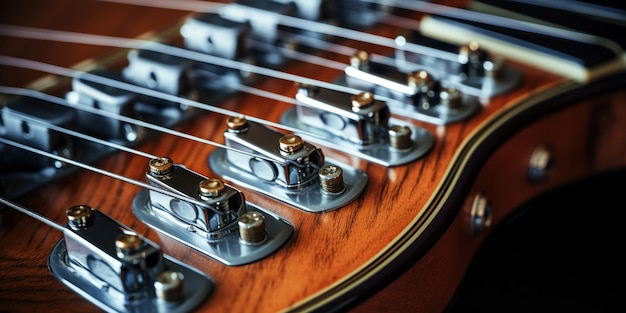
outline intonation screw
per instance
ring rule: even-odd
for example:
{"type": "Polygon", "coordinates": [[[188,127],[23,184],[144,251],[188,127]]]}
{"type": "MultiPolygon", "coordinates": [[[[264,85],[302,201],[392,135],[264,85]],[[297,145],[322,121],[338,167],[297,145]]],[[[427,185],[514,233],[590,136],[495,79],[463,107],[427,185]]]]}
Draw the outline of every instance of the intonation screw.
{"type": "Polygon", "coordinates": [[[355,112],[363,108],[365,108],[371,106],[374,102],[374,97],[372,93],[370,92],[360,92],[360,93],[352,96],[351,99],[352,108],[355,112]]]}
{"type": "Polygon", "coordinates": [[[83,229],[87,228],[92,225],[93,221],[92,208],[86,205],[76,205],[66,210],[66,215],[68,219],[68,223],[71,228],[76,230],[83,229]]]}
{"type": "Polygon", "coordinates": [[[228,131],[237,132],[242,132],[248,129],[248,123],[247,119],[243,116],[234,116],[232,117],[227,118],[226,122],[228,129],[228,131]]]}
{"type": "Polygon", "coordinates": [[[170,270],[166,270],[157,275],[156,279],[153,285],[155,289],[155,293],[158,299],[164,300],[170,302],[177,302],[183,299],[184,276],[182,273],[170,270]]]}
{"type": "Polygon", "coordinates": [[[174,163],[171,158],[165,157],[161,157],[150,160],[149,167],[150,173],[154,176],[158,178],[162,178],[171,174],[173,170],[174,163]]]}
{"type": "Polygon", "coordinates": [[[351,66],[361,70],[366,70],[369,66],[369,55],[366,51],[360,50],[350,57],[350,62],[351,66]]]}
{"type": "Polygon", "coordinates": [[[287,153],[288,154],[292,154],[298,151],[303,148],[303,142],[302,138],[296,135],[290,134],[291,135],[286,135],[280,138],[279,141],[279,149],[283,152],[287,153]]]}
{"type": "Polygon", "coordinates": [[[239,216],[239,221],[238,221],[240,237],[244,243],[253,244],[258,244],[262,243],[266,240],[267,236],[265,229],[265,223],[263,215],[257,212],[245,212],[239,216]]]}
{"type": "Polygon", "coordinates": [[[320,179],[320,185],[323,191],[328,193],[337,194],[343,192],[345,188],[343,177],[343,171],[340,167],[333,165],[325,165],[318,170],[318,175],[320,179]]]}
{"type": "Polygon", "coordinates": [[[199,183],[199,191],[201,196],[212,197],[216,197],[222,194],[225,189],[225,185],[222,179],[215,178],[211,178],[203,180],[199,183]]]}
{"type": "Polygon", "coordinates": [[[398,149],[406,149],[410,148],[413,144],[411,137],[412,133],[410,127],[402,125],[393,125],[388,129],[389,138],[391,147],[398,149]]]}
{"type": "Polygon", "coordinates": [[[117,236],[115,241],[115,245],[118,257],[123,258],[131,254],[139,249],[143,245],[143,241],[138,235],[134,234],[125,233],[117,236]]]}

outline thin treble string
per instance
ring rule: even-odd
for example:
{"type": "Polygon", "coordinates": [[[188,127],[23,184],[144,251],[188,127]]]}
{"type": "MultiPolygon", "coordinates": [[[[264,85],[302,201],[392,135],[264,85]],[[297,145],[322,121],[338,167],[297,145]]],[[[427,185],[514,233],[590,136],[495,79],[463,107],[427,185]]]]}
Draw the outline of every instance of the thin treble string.
{"type": "Polygon", "coordinates": [[[41,222],[61,232],[65,232],[65,228],[62,225],[58,224],[51,220],[37,213],[17,204],[10,201],[1,197],[0,198],[0,203],[12,208],[41,222]]]}
{"type": "Polygon", "coordinates": [[[201,207],[206,207],[206,203],[171,191],[159,188],[143,182],[108,171],[58,155],[10,140],[0,137],[0,142],[9,145],[43,156],[54,159],[61,162],[69,164],[118,180],[143,188],[157,192],[192,203],[201,207]]]}
{"type": "Polygon", "coordinates": [[[360,90],[346,86],[334,84],[302,76],[292,74],[244,62],[211,55],[148,40],[125,38],[54,30],[17,26],[4,24],[0,24],[0,35],[23,38],[94,45],[115,47],[128,49],[149,50],[159,53],[171,55],[199,62],[212,64],[279,79],[311,85],[315,85],[329,89],[357,94],[360,90]]]}
{"type": "MultiPolygon", "coordinates": [[[[396,43],[394,39],[329,24],[291,16],[268,11],[262,11],[268,15],[272,15],[277,18],[279,24],[297,29],[312,31],[319,33],[385,47],[394,48],[396,43]]],[[[218,13],[227,6],[240,6],[236,2],[225,4],[205,1],[183,0],[178,1],[156,0],[100,0],[98,1],[128,4],[188,11],[203,12],[214,12],[218,13]],[[206,10],[203,6],[203,3],[207,5],[206,10]]],[[[408,43],[403,47],[407,51],[417,53],[450,61],[455,61],[459,58],[456,54],[417,44],[408,43]]],[[[258,9],[250,8],[250,10],[260,11],[258,9]]]]}
{"type": "MultiPolygon", "coordinates": [[[[30,123],[38,124],[44,126],[49,129],[92,142],[110,147],[116,149],[128,152],[151,159],[157,158],[157,156],[119,144],[98,138],[76,131],[34,118],[26,116],[22,116],[21,118],[30,123]]],[[[0,93],[24,96],[61,104],[62,103],[70,107],[72,107],[63,100],[64,99],[44,94],[40,92],[24,88],[9,87],[5,86],[0,86],[0,93]]]]}
{"type": "MultiPolygon", "coordinates": [[[[165,133],[205,144],[248,155],[254,157],[270,160],[270,158],[255,153],[242,150],[228,146],[206,139],[182,132],[177,131],[172,129],[129,117],[117,114],[100,109],[87,106],[82,106],[78,107],[68,103],[67,100],[34,90],[24,88],[0,86],[0,93],[31,97],[68,107],[74,109],[78,108],[83,111],[118,120],[119,121],[157,131],[163,133],[165,133]]],[[[129,148],[121,148],[124,146],[117,147],[115,148],[124,149],[131,149],[129,148]]],[[[156,157],[150,155],[151,159],[156,157]]]]}
{"type": "MultiPolygon", "coordinates": [[[[139,94],[150,96],[174,102],[178,102],[182,104],[227,116],[237,117],[242,116],[242,114],[182,97],[177,96],[113,79],[91,73],[66,68],[54,65],[36,61],[14,57],[0,55],[0,64],[17,67],[32,69],[69,77],[79,77],[86,80],[139,94]]],[[[266,120],[251,116],[246,116],[247,120],[270,126],[292,132],[301,132],[301,130],[266,120]]],[[[315,138],[321,136],[312,134],[315,138]]]]}

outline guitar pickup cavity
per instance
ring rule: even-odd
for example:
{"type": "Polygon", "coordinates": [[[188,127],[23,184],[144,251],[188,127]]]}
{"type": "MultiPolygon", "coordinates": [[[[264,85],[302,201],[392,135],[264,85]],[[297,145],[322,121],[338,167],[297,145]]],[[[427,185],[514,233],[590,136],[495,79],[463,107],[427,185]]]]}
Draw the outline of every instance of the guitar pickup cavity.
{"type": "Polygon", "coordinates": [[[386,166],[393,166],[410,162],[420,157],[430,150],[434,143],[434,136],[425,130],[392,118],[388,107],[385,102],[374,99],[374,95],[369,92],[362,92],[357,95],[314,86],[299,84],[296,96],[299,105],[292,109],[285,112],[282,118],[282,124],[303,130],[303,136],[310,132],[319,136],[307,136],[308,140],[315,141],[323,145],[334,146],[343,151],[380,164],[386,166]]]}
{"type": "Polygon", "coordinates": [[[226,145],[232,149],[219,148],[209,156],[209,165],[215,173],[236,183],[282,201],[305,211],[317,212],[335,209],[348,203],[357,197],[363,190],[367,182],[367,175],[363,172],[344,165],[338,165],[326,160],[322,150],[305,141],[298,135],[286,135],[240,117],[230,117],[227,122],[228,127],[224,134],[226,145]]]}
{"type": "Polygon", "coordinates": [[[246,202],[243,193],[226,184],[220,179],[204,177],[167,158],[158,158],[150,161],[146,178],[150,185],[180,196],[177,197],[154,190],[140,192],[134,200],[133,210],[136,216],[145,223],[183,243],[227,265],[239,265],[256,261],[270,254],[284,244],[293,232],[293,226],[288,222],[246,202]]]}
{"type": "Polygon", "coordinates": [[[399,71],[395,66],[371,61],[368,52],[359,51],[351,57],[350,65],[345,68],[345,80],[347,85],[360,90],[367,91],[379,96],[390,98],[387,102],[392,113],[403,116],[437,124],[446,124],[462,120],[472,115],[481,107],[477,98],[466,95],[452,85],[446,86],[427,71],[422,70],[406,73],[399,71]]]}
{"type": "Polygon", "coordinates": [[[201,272],[163,254],[159,247],[106,215],[85,205],[78,205],[67,210],[68,222],[63,232],[64,236],[54,248],[49,259],[50,270],[61,282],[105,311],[116,312],[155,312],[167,307],[168,312],[187,312],[201,304],[210,294],[215,286],[213,279],[201,272]]]}

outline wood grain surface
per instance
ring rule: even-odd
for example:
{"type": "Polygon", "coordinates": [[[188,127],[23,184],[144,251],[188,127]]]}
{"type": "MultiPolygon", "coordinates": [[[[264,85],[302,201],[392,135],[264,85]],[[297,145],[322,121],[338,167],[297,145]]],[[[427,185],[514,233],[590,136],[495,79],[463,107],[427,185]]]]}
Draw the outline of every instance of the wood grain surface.
{"type": "MultiPolygon", "coordinates": [[[[435,146],[425,157],[408,165],[384,167],[326,148],[325,154],[365,171],[370,179],[364,193],[345,207],[324,213],[307,213],[239,186],[249,201],[278,214],[293,223],[296,231],[283,247],[265,259],[251,264],[231,267],[211,259],[151,229],[132,215],[132,200],[141,189],[135,186],[84,170],[53,182],[15,201],[60,224],[66,224],[65,210],[73,205],[86,204],[106,213],[161,246],[164,252],[198,269],[214,278],[217,287],[197,311],[204,312],[260,312],[326,310],[332,305],[339,310],[372,311],[398,310],[403,311],[438,312],[443,310],[453,295],[474,253],[491,229],[474,237],[469,230],[468,212],[474,195],[480,191],[487,194],[494,208],[494,225],[528,199],[564,184],[626,165],[625,92],[621,91],[575,101],[560,109],[523,121],[517,116],[536,107],[530,99],[564,88],[572,88],[576,83],[527,65],[511,63],[523,72],[524,80],[515,90],[484,102],[480,111],[469,119],[445,126],[437,126],[400,117],[432,132],[436,138],[435,146]],[[526,174],[530,152],[540,144],[552,145],[557,163],[547,183],[529,185],[526,174]]],[[[96,312],[100,310],[59,282],[50,272],[47,265],[49,253],[63,235],[53,229],[13,210],[4,209],[0,229],[0,312],[96,312]]],[[[50,2],[28,0],[0,4],[0,23],[132,38],[170,26],[194,12],[95,1],[67,0],[50,2]]],[[[0,37],[0,54],[67,66],[108,55],[114,48],[8,37],[0,37]]],[[[163,134],[149,140],[136,148],[151,154],[166,156],[208,177],[214,176],[205,159],[216,148],[163,134]]],[[[253,95],[241,94],[218,105],[230,110],[276,122],[291,105],[253,95]]],[[[149,159],[121,151],[99,162],[94,166],[143,182],[149,159]]],[[[222,143],[225,116],[208,112],[175,128],[180,131],[222,143]]],[[[294,62],[281,69],[286,72],[332,82],[342,72],[308,63],[294,62]]],[[[46,73],[3,66],[0,70],[0,85],[21,87],[41,77],[46,73]]],[[[267,77],[256,88],[292,97],[296,90],[293,82],[267,77]]],[[[348,40],[341,44],[381,54],[391,54],[391,49],[348,40]]],[[[403,30],[389,25],[380,25],[366,31],[392,38],[403,30]]],[[[347,56],[321,51],[320,57],[348,64],[347,56]]]]}

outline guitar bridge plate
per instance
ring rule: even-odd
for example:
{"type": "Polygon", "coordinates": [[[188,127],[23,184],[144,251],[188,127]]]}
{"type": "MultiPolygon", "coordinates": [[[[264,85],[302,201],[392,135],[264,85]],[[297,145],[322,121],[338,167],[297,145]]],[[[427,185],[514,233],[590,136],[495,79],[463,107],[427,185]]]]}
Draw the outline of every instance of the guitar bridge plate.
{"type": "Polygon", "coordinates": [[[435,143],[435,139],[433,135],[424,129],[416,127],[409,123],[403,123],[399,120],[391,119],[390,124],[405,126],[411,128],[411,135],[412,147],[407,149],[397,149],[390,147],[389,138],[382,139],[378,142],[367,145],[360,145],[334,135],[319,128],[307,125],[299,120],[296,109],[288,109],[282,117],[281,122],[286,125],[304,131],[300,135],[310,141],[333,148],[384,166],[395,166],[409,163],[418,159],[427,153],[435,143]],[[306,136],[306,133],[318,134],[323,137],[310,136],[306,136]]]}
{"type": "MultiPolygon", "coordinates": [[[[286,188],[277,184],[263,180],[249,172],[237,168],[231,165],[227,157],[225,149],[219,148],[214,151],[208,158],[209,165],[215,174],[242,186],[255,191],[284,202],[304,211],[313,212],[320,212],[327,211],[338,208],[350,202],[360,195],[367,183],[369,177],[365,173],[357,169],[346,166],[340,166],[343,170],[343,176],[345,184],[345,190],[337,194],[327,193],[322,191],[319,185],[312,184],[298,188],[286,188]]],[[[327,161],[327,165],[339,165],[331,163],[327,161]]]]}
{"type": "Polygon", "coordinates": [[[249,212],[257,212],[264,216],[267,238],[261,245],[249,245],[241,242],[239,235],[232,234],[215,241],[209,241],[197,234],[184,223],[174,219],[165,219],[162,214],[156,214],[153,210],[160,210],[150,204],[150,198],[148,190],[143,190],[133,199],[133,212],[135,216],[151,227],[190,247],[227,265],[233,266],[251,263],[267,256],[275,251],[289,239],[294,230],[293,226],[285,220],[261,209],[253,204],[246,203],[249,212]]]}

